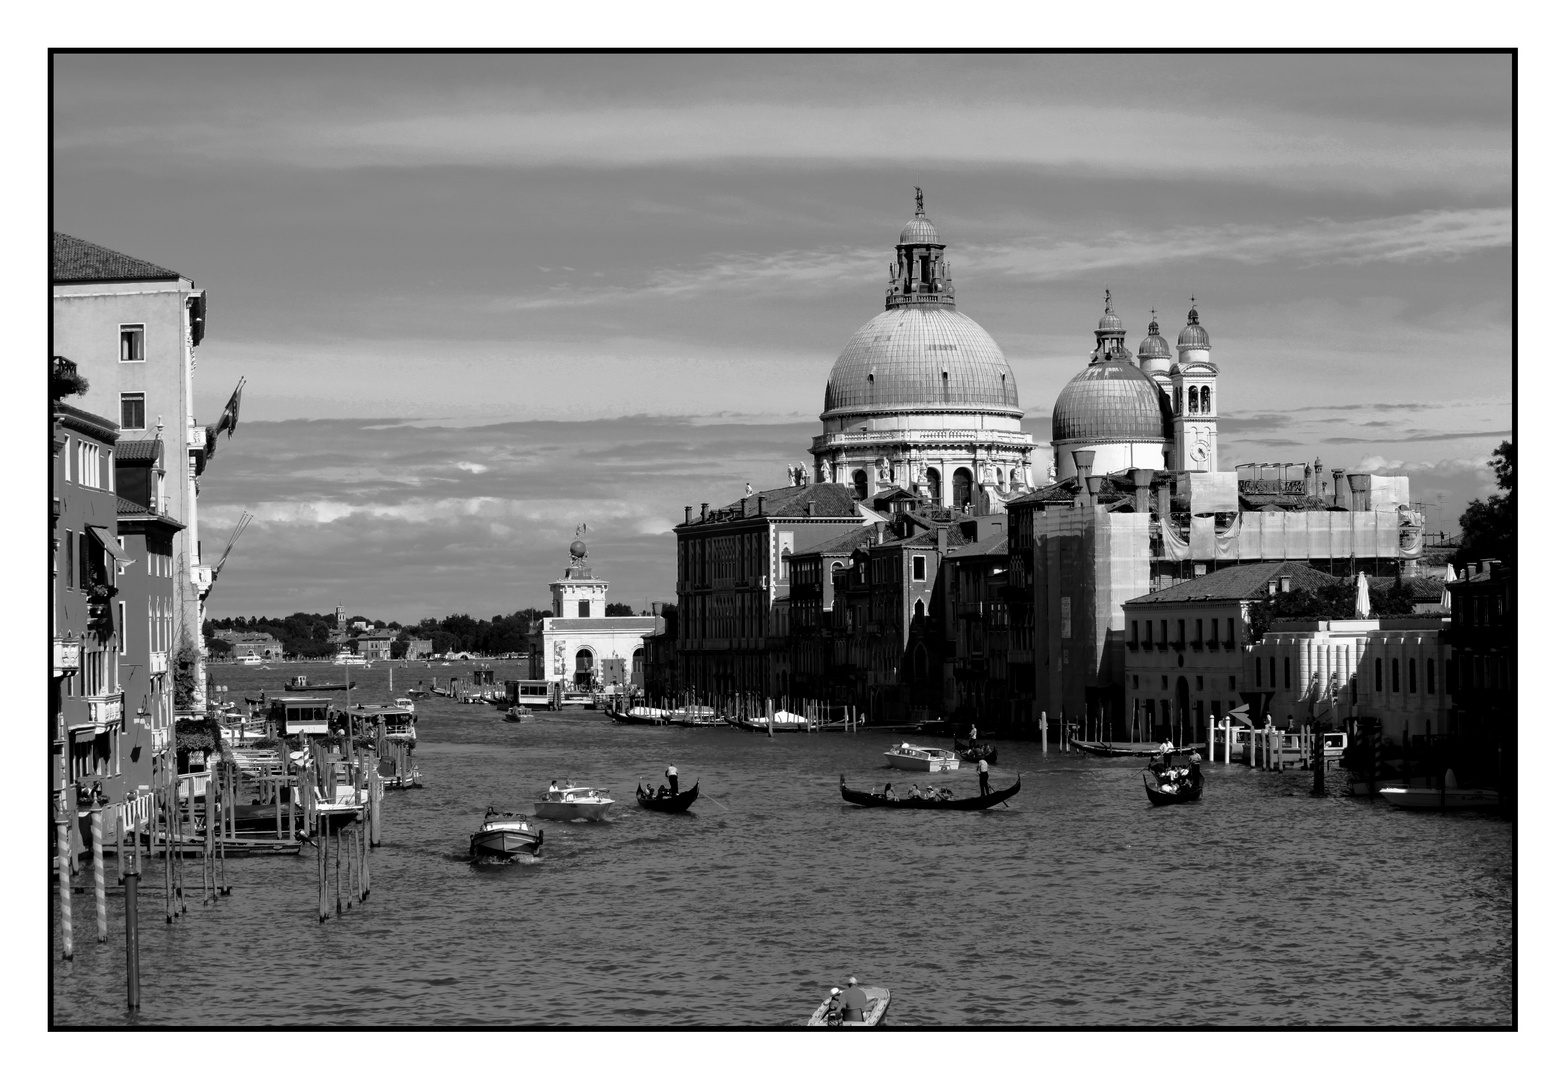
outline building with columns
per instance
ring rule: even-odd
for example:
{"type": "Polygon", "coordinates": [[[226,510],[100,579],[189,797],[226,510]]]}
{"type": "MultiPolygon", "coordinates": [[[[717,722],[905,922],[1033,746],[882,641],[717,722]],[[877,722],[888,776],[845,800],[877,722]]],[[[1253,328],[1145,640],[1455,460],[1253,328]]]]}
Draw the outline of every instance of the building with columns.
{"type": "Polygon", "coordinates": [[[884,309],[852,335],[831,371],[825,393],[822,434],[811,443],[816,481],[844,485],[861,501],[900,486],[939,507],[996,513],[1008,498],[1032,489],[1032,437],[1023,431],[1015,377],[1000,347],[976,322],[957,311],[951,264],[918,192],[915,215],[902,230],[890,268],[884,309]]]}
{"type": "Polygon", "coordinates": [[[589,550],[580,538],[569,545],[570,563],[562,577],[550,584],[554,616],[543,618],[531,645],[531,677],[561,684],[560,693],[582,693],[599,690],[618,694],[642,688],[643,637],[655,630],[661,620],[654,616],[606,616],[608,581],[597,578],[585,561],[589,550]]]}

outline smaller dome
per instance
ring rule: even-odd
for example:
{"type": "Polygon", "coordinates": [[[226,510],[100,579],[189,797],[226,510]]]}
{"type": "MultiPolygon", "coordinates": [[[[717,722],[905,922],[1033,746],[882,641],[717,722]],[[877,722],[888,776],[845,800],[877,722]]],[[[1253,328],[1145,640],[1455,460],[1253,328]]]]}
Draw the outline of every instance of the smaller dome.
{"type": "Polygon", "coordinates": [[[1188,314],[1188,325],[1182,329],[1177,341],[1177,347],[1181,349],[1197,349],[1206,350],[1210,349],[1209,339],[1206,330],[1200,325],[1194,297],[1192,297],[1192,306],[1188,314]]]}
{"type": "Polygon", "coordinates": [[[1109,332],[1120,334],[1124,333],[1123,323],[1113,311],[1112,304],[1112,298],[1110,292],[1106,288],[1106,303],[1105,312],[1098,324],[1099,333],[1109,332]]]}
{"type": "Polygon", "coordinates": [[[1155,317],[1148,325],[1148,336],[1142,341],[1137,354],[1139,359],[1169,358],[1171,356],[1167,341],[1159,334],[1159,326],[1155,317]]]}
{"type": "Polygon", "coordinates": [[[932,222],[921,211],[904,226],[898,242],[901,245],[934,245],[940,243],[937,231],[932,222]]]}

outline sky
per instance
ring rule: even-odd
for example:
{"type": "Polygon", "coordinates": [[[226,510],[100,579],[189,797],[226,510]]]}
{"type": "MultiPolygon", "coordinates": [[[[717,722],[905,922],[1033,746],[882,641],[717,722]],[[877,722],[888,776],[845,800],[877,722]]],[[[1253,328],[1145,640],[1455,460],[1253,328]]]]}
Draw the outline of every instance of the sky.
{"type": "Polygon", "coordinates": [[[1443,55],[929,55],[588,55],[56,55],[52,69],[53,228],[185,273],[209,292],[208,335],[197,351],[198,415],[212,423],[241,375],[247,381],[238,433],[223,440],[202,481],[201,532],[209,559],[245,509],[255,515],[210,597],[213,617],[332,609],[403,621],[460,612],[486,617],[546,603],[578,524],[588,524],[589,562],[633,608],[673,596],[674,525],[685,507],[784,484],[785,465],[807,458],[831,364],[854,331],[881,309],[887,264],[918,184],[950,258],[959,308],[994,336],[1015,370],[1027,429],[1044,446],[1055,395],[1086,364],[1107,287],[1135,348],[1153,310],[1172,341],[1194,294],[1220,370],[1219,464],[1321,458],[1326,466],[1406,473],[1433,526],[1452,530],[1466,502],[1494,490],[1485,459],[1513,430],[1512,70],[1510,57],[1443,55]]]}

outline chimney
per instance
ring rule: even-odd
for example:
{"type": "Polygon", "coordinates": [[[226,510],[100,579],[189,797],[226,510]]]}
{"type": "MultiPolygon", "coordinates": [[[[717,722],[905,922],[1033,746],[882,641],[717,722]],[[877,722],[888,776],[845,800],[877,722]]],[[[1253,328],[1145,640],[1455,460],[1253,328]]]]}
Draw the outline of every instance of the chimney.
{"type": "Polygon", "coordinates": [[[1371,509],[1370,502],[1370,473],[1353,473],[1348,475],[1348,483],[1352,494],[1353,502],[1352,509],[1358,511],[1367,511],[1371,509]]]}
{"type": "Polygon", "coordinates": [[[1091,505],[1095,503],[1104,483],[1104,477],[1097,475],[1089,475],[1086,480],[1089,497],[1088,504],[1091,505]]]}
{"type": "Polygon", "coordinates": [[[1135,499],[1134,508],[1136,513],[1149,513],[1151,508],[1151,499],[1150,486],[1154,471],[1150,469],[1132,469],[1132,476],[1135,487],[1135,499]]]}
{"type": "Polygon", "coordinates": [[[810,517],[814,516],[816,508],[816,500],[806,500],[805,516],[810,517]]]}
{"type": "Polygon", "coordinates": [[[1164,522],[1169,521],[1171,512],[1171,498],[1172,480],[1158,484],[1156,491],[1156,499],[1158,518],[1164,522]]]}
{"type": "Polygon", "coordinates": [[[1465,580],[1471,580],[1478,575],[1478,564],[1473,562],[1466,563],[1466,575],[1465,580]]]}
{"type": "Polygon", "coordinates": [[[877,521],[875,525],[875,544],[878,546],[884,542],[885,530],[885,521],[877,521]]]}
{"type": "Polygon", "coordinates": [[[687,504],[684,508],[684,523],[688,525],[692,522],[692,506],[687,504]]]}
{"type": "Polygon", "coordinates": [[[662,614],[663,602],[655,601],[651,603],[652,613],[654,617],[661,617],[662,614]]]}
{"type": "Polygon", "coordinates": [[[943,557],[948,550],[949,538],[949,530],[950,526],[947,524],[942,524],[936,527],[936,540],[937,550],[943,557]]]}
{"type": "Polygon", "coordinates": [[[708,515],[709,503],[703,502],[701,505],[701,509],[700,520],[705,521],[708,515]]]}
{"type": "Polygon", "coordinates": [[[1352,500],[1346,478],[1345,470],[1339,469],[1332,469],[1333,485],[1333,505],[1345,509],[1352,509],[1352,500]]]}
{"type": "Polygon", "coordinates": [[[1071,452],[1075,466],[1078,489],[1076,501],[1076,506],[1084,506],[1088,504],[1087,497],[1087,478],[1092,466],[1095,456],[1095,451],[1089,450],[1079,450],[1071,452]]]}
{"type": "Polygon", "coordinates": [[[1282,575],[1279,579],[1280,588],[1282,592],[1287,593],[1291,591],[1291,577],[1288,575],[1282,575]]]}
{"type": "Polygon", "coordinates": [[[765,493],[757,494],[757,516],[765,516],[766,510],[766,501],[767,497],[765,493]]]}

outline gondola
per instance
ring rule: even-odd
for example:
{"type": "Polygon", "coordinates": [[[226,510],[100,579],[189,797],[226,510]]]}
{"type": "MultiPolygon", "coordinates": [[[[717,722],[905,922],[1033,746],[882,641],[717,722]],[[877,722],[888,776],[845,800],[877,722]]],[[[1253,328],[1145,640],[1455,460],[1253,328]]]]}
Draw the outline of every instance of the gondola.
{"type": "Polygon", "coordinates": [[[637,725],[662,725],[668,723],[667,714],[662,710],[641,706],[624,709],[618,709],[606,704],[603,709],[606,716],[618,723],[637,725]]]}
{"type": "Polygon", "coordinates": [[[992,765],[997,763],[998,753],[993,744],[973,742],[957,737],[954,741],[954,749],[963,761],[974,763],[981,759],[992,765]]]}
{"type": "Polygon", "coordinates": [[[699,796],[699,780],[687,790],[674,795],[666,795],[660,798],[650,789],[644,787],[639,783],[636,795],[639,805],[645,809],[662,812],[674,813],[687,811],[699,796]]]}
{"type": "Polygon", "coordinates": [[[1020,774],[1015,784],[1008,789],[993,792],[988,795],[947,800],[905,797],[889,799],[879,794],[849,789],[846,784],[846,778],[840,777],[840,790],[845,801],[860,806],[902,809],[949,810],[982,810],[991,808],[1015,796],[1021,790],[1020,774]]]}
{"type": "Polygon", "coordinates": [[[1160,776],[1150,768],[1144,772],[1144,785],[1149,801],[1156,806],[1194,802],[1200,799],[1204,784],[1204,779],[1199,768],[1193,769],[1186,777],[1166,782],[1160,782],[1160,776]],[[1174,790],[1164,790],[1172,786],[1174,790]]]}

